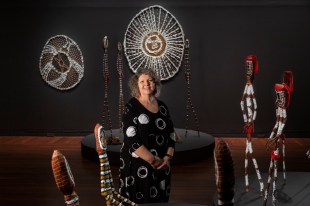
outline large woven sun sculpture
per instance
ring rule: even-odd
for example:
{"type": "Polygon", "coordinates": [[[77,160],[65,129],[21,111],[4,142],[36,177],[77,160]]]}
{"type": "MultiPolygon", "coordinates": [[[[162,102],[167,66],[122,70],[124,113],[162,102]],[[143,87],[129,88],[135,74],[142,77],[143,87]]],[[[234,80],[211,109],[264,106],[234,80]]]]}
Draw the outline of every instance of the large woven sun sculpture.
{"type": "Polygon", "coordinates": [[[78,45],[74,41],[68,37],[64,35],[58,35],[49,39],[46,43],[42,51],[40,59],[39,66],[40,72],[44,81],[54,88],[61,90],[66,90],[70,89],[74,87],[79,83],[83,76],[84,72],[84,66],[83,57],[78,45]]]}
{"type": "Polygon", "coordinates": [[[181,26],[174,16],[161,6],[156,5],[144,9],[137,14],[131,21],[125,33],[124,46],[124,52],[129,64],[129,66],[134,73],[140,68],[153,69],[162,80],[166,80],[174,76],[178,71],[181,64],[184,50],[184,34],[181,26]]]}

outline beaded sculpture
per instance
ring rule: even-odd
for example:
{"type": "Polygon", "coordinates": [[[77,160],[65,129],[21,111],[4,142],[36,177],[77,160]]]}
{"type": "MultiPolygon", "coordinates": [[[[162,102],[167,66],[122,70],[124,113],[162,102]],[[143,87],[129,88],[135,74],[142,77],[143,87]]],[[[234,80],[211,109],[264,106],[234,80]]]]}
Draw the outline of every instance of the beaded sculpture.
{"type": "Polygon", "coordinates": [[[174,76],[178,71],[183,57],[184,47],[184,34],[181,26],[174,16],[161,6],[155,5],[144,9],[137,14],[131,21],[126,30],[124,41],[124,51],[128,61],[130,69],[135,73],[140,68],[145,68],[154,70],[161,80],[165,80],[174,76]]]}
{"type": "Polygon", "coordinates": [[[286,182],[286,178],[285,155],[285,136],[283,132],[284,127],[287,120],[287,115],[286,110],[289,106],[290,102],[290,95],[293,90],[293,75],[291,71],[285,71],[283,78],[283,83],[279,84],[275,84],[274,88],[276,93],[276,123],[273,129],[266,145],[267,149],[271,149],[271,157],[268,175],[267,185],[265,189],[264,198],[264,205],[267,205],[267,201],[271,180],[273,180],[272,200],[272,204],[276,206],[276,185],[278,169],[277,166],[277,162],[280,157],[280,140],[282,143],[283,173],[284,185],[286,182]]]}
{"type": "Polygon", "coordinates": [[[112,135],[112,126],[111,122],[109,106],[108,91],[108,86],[110,82],[109,70],[108,57],[108,38],[109,37],[105,36],[102,41],[103,45],[104,52],[103,57],[103,70],[104,88],[104,100],[103,119],[102,124],[104,129],[106,130],[109,129],[110,131],[111,137],[112,135]]]}
{"type": "Polygon", "coordinates": [[[255,169],[260,186],[260,190],[261,196],[263,193],[264,185],[260,173],[256,159],[253,156],[253,149],[251,139],[254,129],[254,122],[256,118],[257,110],[257,104],[254,92],[253,83],[254,79],[254,75],[258,72],[258,63],[256,55],[248,55],[246,58],[246,83],[242,98],[240,103],[244,121],[244,130],[247,136],[246,142],[245,159],[245,181],[246,191],[249,191],[248,168],[248,159],[251,158],[255,169]]]}
{"type": "Polygon", "coordinates": [[[76,192],[75,191],[75,185],[74,178],[69,165],[64,155],[57,150],[54,150],[51,161],[54,178],[57,186],[59,190],[63,193],[65,202],[68,206],[79,206],[79,198],[76,192]]]}
{"type": "Polygon", "coordinates": [[[228,146],[225,141],[221,138],[216,144],[214,150],[215,172],[216,184],[218,201],[218,205],[222,205],[229,206],[234,205],[234,195],[235,193],[234,188],[235,182],[234,169],[234,165],[230,150],[228,146]]]}
{"type": "Polygon", "coordinates": [[[185,76],[187,88],[187,95],[186,116],[185,135],[186,137],[188,132],[187,125],[187,124],[189,120],[189,116],[190,110],[191,110],[194,116],[194,118],[198,134],[198,136],[200,136],[200,132],[199,127],[198,118],[194,108],[193,104],[191,100],[190,85],[191,76],[190,65],[190,56],[189,47],[190,49],[189,39],[186,39],[185,42],[185,46],[183,62],[184,66],[185,76]]]}
{"type": "Polygon", "coordinates": [[[123,56],[122,45],[119,41],[118,44],[118,51],[116,67],[117,67],[117,72],[119,80],[119,124],[120,132],[122,132],[122,117],[124,110],[124,105],[123,88],[123,80],[124,76],[123,71],[123,56]]]}
{"type": "Polygon", "coordinates": [[[106,200],[106,205],[109,206],[111,205],[116,206],[128,205],[128,204],[132,206],[137,206],[137,204],[122,196],[116,191],[115,191],[112,174],[111,171],[109,162],[107,154],[107,147],[106,140],[104,136],[104,134],[103,127],[99,124],[97,124],[94,129],[94,133],[96,141],[96,150],[98,154],[100,162],[100,170],[101,194],[106,200]]]}
{"type": "Polygon", "coordinates": [[[109,37],[105,36],[102,41],[103,45],[104,52],[103,57],[103,68],[104,88],[104,100],[103,117],[102,125],[104,129],[104,130],[108,130],[110,131],[110,135],[108,139],[107,137],[107,144],[118,144],[121,142],[120,141],[119,137],[117,137],[113,136],[112,131],[112,125],[110,115],[109,103],[108,94],[108,86],[110,82],[109,68],[108,59],[108,47],[109,45],[108,38],[109,37]]]}
{"type": "Polygon", "coordinates": [[[68,37],[64,35],[58,35],[49,39],[46,43],[41,54],[40,58],[39,67],[41,75],[45,82],[49,85],[57,89],[62,90],[66,90],[70,89],[74,87],[79,83],[82,78],[84,74],[84,66],[83,57],[78,45],[74,41],[68,37]]]}

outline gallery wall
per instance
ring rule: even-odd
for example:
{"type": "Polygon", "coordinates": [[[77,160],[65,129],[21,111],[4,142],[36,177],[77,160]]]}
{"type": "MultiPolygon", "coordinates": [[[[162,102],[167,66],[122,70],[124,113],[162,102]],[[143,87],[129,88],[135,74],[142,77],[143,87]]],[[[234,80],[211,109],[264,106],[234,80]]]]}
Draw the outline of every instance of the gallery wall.
{"type": "MultiPolygon", "coordinates": [[[[282,82],[283,71],[290,70],[294,73],[294,90],[291,97],[291,104],[288,110],[288,119],[285,129],[286,136],[297,137],[309,137],[308,117],[310,116],[309,106],[310,74],[309,58],[310,44],[310,6],[308,1],[287,1],[247,0],[233,1],[173,0],[167,1],[145,0],[101,0],[40,1],[31,0],[27,1],[10,1],[0,6],[1,38],[1,68],[0,85],[1,89],[0,112],[0,135],[82,135],[90,133],[97,122],[102,122],[104,91],[102,57],[103,59],[102,38],[107,35],[109,39],[109,62],[110,80],[108,97],[113,128],[118,128],[118,108],[119,86],[116,68],[117,42],[124,42],[124,34],[132,18],[144,8],[154,5],[161,5],[176,17],[183,29],[185,36],[190,40],[191,98],[198,116],[200,130],[217,136],[242,136],[243,122],[240,103],[245,84],[245,57],[249,54],[256,54],[259,62],[259,71],[254,80],[254,88],[258,106],[258,113],[254,131],[256,136],[265,137],[269,135],[275,123],[275,99],[274,84],[282,82]],[[65,91],[61,91],[51,87],[42,79],[39,69],[39,61],[42,50],[47,40],[56,35],[66,35],[75,41],[81,49],[84,60],[84,77],[75,88],[65,91]]],[[[171,79],[164,81],[160,98],[165,101],[169,108],[176,128],[184,128],[187,124],[190,129],[197,129],[191,112],[190,121],[186,124],[186,85],[183,66],[176,75],[171,79]]],[[[127,82],[132,73],[124,56],[124,89],[125,101],[130,98],[127,82]]]]}

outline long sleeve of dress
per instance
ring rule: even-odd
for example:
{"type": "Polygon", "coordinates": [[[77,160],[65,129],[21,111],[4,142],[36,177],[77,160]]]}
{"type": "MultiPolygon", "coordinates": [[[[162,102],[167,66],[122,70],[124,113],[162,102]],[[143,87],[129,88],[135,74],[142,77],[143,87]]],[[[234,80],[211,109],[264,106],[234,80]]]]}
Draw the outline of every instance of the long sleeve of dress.
{"type": "Polygon", "coordinates": [[[123,117],[123,125],[124,141],[125,145],[129,145],[133,146],[129,149],[133,150],[130,152],[133,152],[143,144],[140,137],[139,136],[137,120],[137,115],[138,115],[135,110],[135,109],[132,104],[128,103],[125,105],[125,109],[123,117]]]}

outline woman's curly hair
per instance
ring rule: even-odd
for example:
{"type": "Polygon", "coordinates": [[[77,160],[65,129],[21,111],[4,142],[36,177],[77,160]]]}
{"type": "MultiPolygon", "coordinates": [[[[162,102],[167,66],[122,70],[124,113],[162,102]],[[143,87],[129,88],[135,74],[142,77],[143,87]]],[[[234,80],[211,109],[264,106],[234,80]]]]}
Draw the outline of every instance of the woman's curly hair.
{"type": "Polygon", "coordinates": [[[158,97],[160,93],[161,84],[160,79],[156,73],[152,70],[151,69],[141,68],[142,69],[138,69],[136,73],[130,78],[128,84],[131,91],[131,95],[134,97],[139,97],[140,95],[139,89],[138,86],[138,80],[140,76],[144,74],[149,76],[153,79],[155,84],[155,88],[153,94],[156,97],[158,97]]]}

